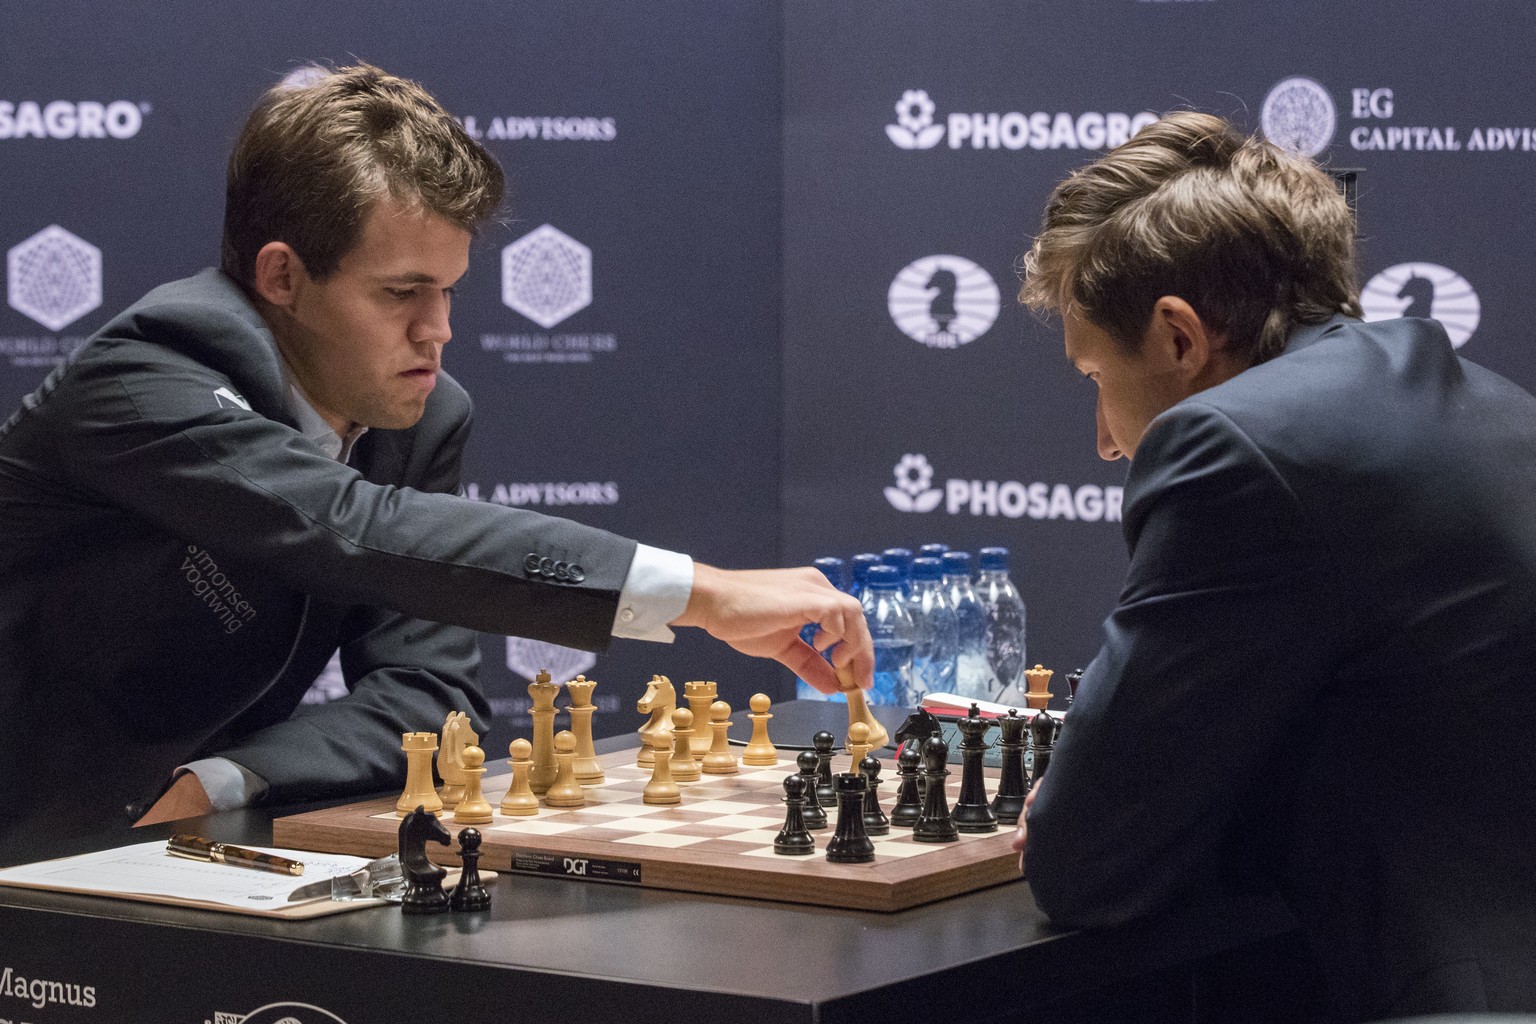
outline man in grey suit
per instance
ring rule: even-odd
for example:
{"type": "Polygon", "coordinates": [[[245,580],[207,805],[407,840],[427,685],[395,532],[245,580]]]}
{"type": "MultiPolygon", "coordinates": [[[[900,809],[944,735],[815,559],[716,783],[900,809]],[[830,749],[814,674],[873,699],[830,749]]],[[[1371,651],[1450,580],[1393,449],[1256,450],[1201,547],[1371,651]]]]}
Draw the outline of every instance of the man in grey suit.
{"type": "Polygon", "coordinates": [[[798,636],[812,622],[840,670],[869,685],[873,650],[857,601],[832,589],[815,569],[727,572],[587,526],[456,496],[471,412],[467,394],[441,370],[453,285],[466,271],[472,230],[499,207],[504,184],[497,163],[419,86],[363,65],[267,93],[249,119],[230,159],[221,268],[157,288],[107,325],[75,359],[52,374],[0,430],[0,855],[9,861],[39,849],[34,832],[92,831],[130,817],[144,824],[219,809],[365,792],[403,779],[400,733],[439,726],[450,710],[467,711],[483,730],[488,708],[475,679],[478,629],[598,650],[613,636],[668,641],[673,626],[698,626],[746,653],[776,658],[825,691],[839,688],[833,667],[798,636]],[[299,709],[305,691],[338,649],[350,693],[333,703],[299,709]]]}
{"type": "Polygon", "coordinates": [[[1315,166],[1201,113],[1168,117],[1057,186],[1026,264],[1022,301],[1063,315],[1067,359],[1098,386],[1098,449],[1104,459],[1130,458],[1124,525],[1131,556],[1128,578],[1016,840],[1038,906],[1061,924],[1099,927],[1153,912],[1241,877],[1275,887],[1289,903],[1329,984],[1330,1012],[1342,1020],[1462,1010],[1536,1010],[1536,399],[1509,382],[1455,354],[1442,327],[1425,319],[1363,324],[1355,296],[1352,219],[1330,178],[1315,166]]]}

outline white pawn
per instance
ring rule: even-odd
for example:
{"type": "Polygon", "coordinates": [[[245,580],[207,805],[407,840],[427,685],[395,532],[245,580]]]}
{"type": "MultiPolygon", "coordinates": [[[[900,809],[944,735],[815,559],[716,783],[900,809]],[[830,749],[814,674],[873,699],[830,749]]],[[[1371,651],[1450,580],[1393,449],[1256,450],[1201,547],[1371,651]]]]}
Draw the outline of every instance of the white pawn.
{"type": "Polygon", "coordinates": [[[577,739],[571,731],[562,731],[554,736],[554,753],[557,764],[556,777],[544,797],[546,806],[563,808],[584,806],[585,795],[576,776],[575,767],[577,739]]]}
{"type": "Polygon", "coordinates": [[[693,714],[688,708],[677,708],[672,715],[673,752],[670,765],[671,776],[678,782],[694,782],[700,780],[701,774],[698,762],[694,759],[691,748],[693,733],[693,714]]]}
{"type": "Polygon", "coordinates": [[[502,814],[513,816],[527,816],[537,814],[539,809],[538,797],[533,793],[529,784],[529,774],[533,764],[531,742],[517,738],[510,743],[509,748],[512,783],[499,808],[502,814]]]}
{"type": "Polygon", "coordinates": [[[460,750],[461,770],[464,778],[463,795],[456,805],[452,819],[457,823],[467,825],[490,824],[493,820],[493,807],[484,797],[482,791],[482,778],[485,773],[483,749],[474,745],[467,745],[460,750]]]}
{"type": "Polygon", "coordinates": [[[741,763],[750,766],[774,766],[777,762],[777,751],[768,736],[767,723],[773,716],[769,713],[770,699],[766,694],[758,693],[750,697],[749,705],[752,712],[749,716],[753,724],[752,734],[741,758],[741,763]]]}
{"type": "Polygon", "coordinates": [[[681,803],[680,788],[671,775],[670,770],[672,739],[670,733],[662,733],[648,738],[653,757],[653,774],[642,791],[642,802],[648,805],[665,805],[681,803]]]}
{"type": "Polygon", "coordinates": [[[729,704],[723,701],[714,701],[709,708],[712,742],[710,748],[703,758],[702,772],[713,775],[733,775],[739,772],[737,761],[729,746],[728,733],[731,724],[729,718],[731,711],[729,704]]]}

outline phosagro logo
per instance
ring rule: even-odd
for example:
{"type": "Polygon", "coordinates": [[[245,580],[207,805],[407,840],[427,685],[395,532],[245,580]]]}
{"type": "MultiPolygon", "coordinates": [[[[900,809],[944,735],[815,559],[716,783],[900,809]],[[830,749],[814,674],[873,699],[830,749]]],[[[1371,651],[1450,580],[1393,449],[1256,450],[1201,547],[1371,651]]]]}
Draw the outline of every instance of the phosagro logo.
{"type": "Polygon", "coordinates": [[[98,248],[56,225],[51,225],[10,249],[7,255],[8,304],[55,333],[102,304],[102,255],[98,248]]]}
{"type": "Polygon", "coordinates": [[[908,337],[932,348],[953,349],[977,339],[993,325],[1000,311],[1000,293],[995,281],[982,267],[965,258],[949,255],[933,255],[914,261],[898,273],[888,289],[888,309],[894,322],[908,337]]]}
{"type": "Polygon", "coordinates": [[[920,513],[933,511],[943,503],[946,514],[1016,518],[1118,522],[1121,518],[1123,487],[1115,486],[1054,484],[956,478],[946,480],[942,488],[933,486],[933,469],[925,455],[908,453],[903,455],[895,467],[896,486],[883,489],[887,500],[898,511],[920,513]]]}
{"type": "Polygon", "coordinates": [[[75,139],[80,138],[97,138],[128,139],[136,135],[142,126],[144,116],[151,111],[150,104],[120,100],[107,103],[92,101],[75,102],[59,100],[43,104],[33,101],[0,101],[0,140],[27,138],[75,139]]]}
{"type": "Polygon", "coordinates": [[[949,149],[959,149],[968,142],[971,149],[1043,150],[1112,148],[1124,142],[1143,127],[1158,120],[1155,114],[1144,111],[1133,115],[1121,112],[986,112],[950,113],[941,121],[936,121],[936,105],[925,89],[906,90],[895,106],[896,123],[884,125],[886,136],[898,147],[907,150],[931,150],[947,137],[949,149]]]}
{"type": "Polygon", "coordinates": [[[1454,347],[1459,348],[1469,341],[1480,322],[1480,301],[1472,285],[1456,272],[1437,264],[1419,262],[1401,264],[1388,268],[1371,278],[1361,293],[1360,299],[1365,321],[1369,322],[1404,317],[1434,318],[1443,325],[1454,347]]]}
{"type": "Polygon", "coordinates": [[[592,268],[591,249],[547,223],[504,247],[502,255],[502,297],[505,305],[549,330],[592,302],[592,268]]]}
{"type": "Polygon", "coordinates": [[[1336,112],[1332,98],[1324,87],[1310,78],[1293,77],[1276,84],[1265,98],[1261,113],[1261,125],[1264,136],[1277,146],[1310,157],[1317,156],[1332,143],[1336,125],[1336,112]]]}

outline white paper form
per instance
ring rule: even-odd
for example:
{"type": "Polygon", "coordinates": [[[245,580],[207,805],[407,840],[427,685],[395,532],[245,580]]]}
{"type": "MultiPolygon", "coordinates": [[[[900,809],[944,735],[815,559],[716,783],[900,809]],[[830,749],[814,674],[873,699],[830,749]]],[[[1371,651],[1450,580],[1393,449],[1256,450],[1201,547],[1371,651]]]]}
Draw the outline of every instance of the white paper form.
{"type": "Polygon", "coordinates": [[[287,904],[288,896],[302,885],[349,873],[369,863],[367,858],[260,847],[251,848],[302,862],[306,869],[301,877],[237,866],[190,860],[168,854],[164,839],[109,850],[0,870],[0,883],[104,895],[131,894],[210,902],[241,909],[277,908],[287,904]]]}

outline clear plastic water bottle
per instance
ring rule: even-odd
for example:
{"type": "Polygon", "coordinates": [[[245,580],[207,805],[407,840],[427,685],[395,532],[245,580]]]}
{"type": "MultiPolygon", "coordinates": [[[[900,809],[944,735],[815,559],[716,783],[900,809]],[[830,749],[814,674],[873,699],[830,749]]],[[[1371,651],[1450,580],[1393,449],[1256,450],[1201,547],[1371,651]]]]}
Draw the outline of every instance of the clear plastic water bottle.
{"type": "Polygon", "coordinates": [[[942,581],[942,563],[936,557],[919,557],[914,560],[914,582],[909,604],[914,622],[915,638],[910,700],[917,705],[927,693],[955,693],[958,644],[958,623],[942,581]]]}
{"type": "Polygon", "coordinates": [[[987,700],[996,699],[998,688],[995,676],[988,661],[987,642],[988,613],[978,598],[972,582],[971,555],[966,552],[949,551],[942,557],[943,583],[957,620],[958,649],[954,692],[963,697],[987,700]]]}
{"type": "Polygon", "coordinates": [[[1026,662],[1026,612],[1024,603],[1009,576],[1009,550],[1002,547],[982,548],[979,553],[979,572],[975,587],[978,597],[987,613],[987,661],[995,677],[997,689],[992,699],[1004,703],[1024,701],[1022,675],[1026,662]]]}
{"type": "Polygon", "coordinates": [[[907,548],[896,547],[885,549],[881,554],[881,564],[896,567],[900,574],[900,585],[904,596],[910,596],[912,577],[912,565],[914,558],[913,552],[907,548]]]}
{"type": "Polygon", "coordinates": [[[867,572],[862,602],[865,616],[874,644],[875,662],[873,687],[865,696],[869,704],[906,706],[910,704],[910,691],[915,633],[913,621],[905,598],[901,591],[898,570],[892,566],[873,566],[867,572]]]}
{"type": "Polygon", "coordinates": [[[851,568],[850,588],[849,592],[854,598],[862,599],[862,595],[866,573],[871,566],[881,564],[879,555],[872,553],[861,553],[853,556],[849,561],[851,568]]]}
{"type": "MultiPolygon", "coordinates": [[[[813,564],[828,580],[837,589],[846,591],[845,563],[842,558],[828,556],[815,559],[813,564]]],[[[803,679],[796,678],[796,695],[797,699],[826,701],[828,696],[803,679]]],[[[808,643],[812,643],[818,628],[815,624],[807,624],[800,632],[801,639],[808,643]]]]}

